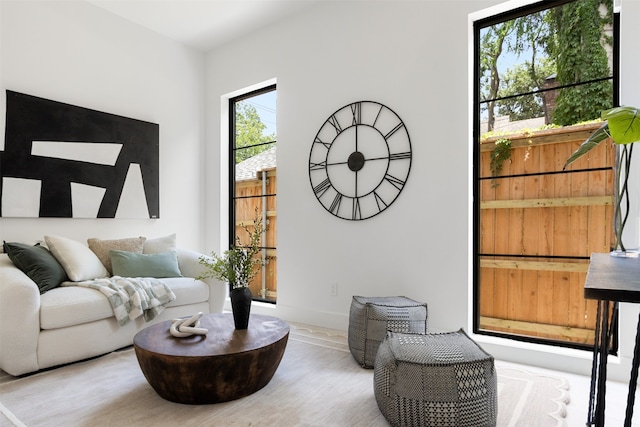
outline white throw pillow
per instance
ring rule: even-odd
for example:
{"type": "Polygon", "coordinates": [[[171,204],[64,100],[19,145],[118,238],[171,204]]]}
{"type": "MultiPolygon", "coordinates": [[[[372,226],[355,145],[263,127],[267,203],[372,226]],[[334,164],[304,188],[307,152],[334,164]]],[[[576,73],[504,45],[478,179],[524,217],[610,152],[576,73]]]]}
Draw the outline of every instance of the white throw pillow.
{"type": "Polygon", "coordinates": [[[143,253],[146,254],[163,253],[172,251],[176,251],[176,233],[170,235],[158,238],[151,239],[147,239],[144,243],[143,253]]]}
{"type": "Polygon", "coordinates": [[[109,273],[94,252],[87,246],[74,240],[58,236],[45,236],[45,240],[49,249],[54,256],[63,267],[71,281],[81,281],[105,277],[109,277],[109,273]]]}

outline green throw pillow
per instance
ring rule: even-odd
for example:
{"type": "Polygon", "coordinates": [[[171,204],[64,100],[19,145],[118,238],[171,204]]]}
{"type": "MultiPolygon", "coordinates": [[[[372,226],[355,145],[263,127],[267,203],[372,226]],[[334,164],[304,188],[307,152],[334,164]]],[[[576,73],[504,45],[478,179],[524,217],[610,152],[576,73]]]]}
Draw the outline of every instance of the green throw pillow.
{"type": "Polygon", "coordinates": [[[178,264],[177,255],[177,251],[149,254],[143,254],[117,250],[111,250],[110,252],[113,275],[117,276],[126,277],[152,277],[157,278],[182,277],[178,264]]]}
{"type": "Polygon", "coordinates": [[[41,294],[60,285],[64,281],[69,280],[67,275],[64,269],[54,256],[45,247],[38,244],[34,246],[20,243],[8,243],[4,242],[4,249],[8,256],[15,266],[26,274],[31,280],[35,282],[39,289],[41,294]]]}

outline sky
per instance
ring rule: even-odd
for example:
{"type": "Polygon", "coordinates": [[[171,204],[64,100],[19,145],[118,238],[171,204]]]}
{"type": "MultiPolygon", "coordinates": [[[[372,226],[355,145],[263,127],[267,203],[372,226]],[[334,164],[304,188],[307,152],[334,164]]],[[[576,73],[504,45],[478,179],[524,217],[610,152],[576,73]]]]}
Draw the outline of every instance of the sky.
{"type": "Polygon", "coordinates": [[[262,133],[266,135],[276,134],[276,111],[277,89],[245,100],[245,102],[254,106],[261,119],[262,123],[266,125],[266,129],[262,133]]]}

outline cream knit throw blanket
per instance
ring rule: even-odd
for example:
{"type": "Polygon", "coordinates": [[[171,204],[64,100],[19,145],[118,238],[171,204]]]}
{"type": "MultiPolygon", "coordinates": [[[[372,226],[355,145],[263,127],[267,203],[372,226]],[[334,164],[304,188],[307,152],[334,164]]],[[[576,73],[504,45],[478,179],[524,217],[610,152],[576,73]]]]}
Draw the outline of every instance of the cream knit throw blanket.
{"type": "Polygon", "coordinates": [[[168,303],[176,299],[175,293],[160,280],[153,278],[126,278],[118,276],[109,277],[77,282],[63,282],[61,286],[80,286],[98,290],[108,298],[120,326],[127,324],[131,320],[143,315],[145,321],[150,321],[160,314],[168,303]]]}

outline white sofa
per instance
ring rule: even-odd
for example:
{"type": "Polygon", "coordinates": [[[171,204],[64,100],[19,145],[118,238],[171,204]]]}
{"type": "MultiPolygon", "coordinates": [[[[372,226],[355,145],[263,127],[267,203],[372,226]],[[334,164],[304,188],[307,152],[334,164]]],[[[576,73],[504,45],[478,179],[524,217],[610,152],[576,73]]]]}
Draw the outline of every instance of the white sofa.
{"type": "Polygon", "coordinates": [[[176,248],[178,265],[183,277],[160,278],[177,296],[156,318],[146,323],[141,316],[120,326],[106,297],[98,290],[76,286],[55,287],[41,294],[35,282],[13,263],[6,253],[0,254],[0,369],[14,376],[30,373],[43,369],[100,355],[131,345],[135,334],[151,324],[201,312],[222,312],[226,289],[220,282],[195,280],[203,268],[198,261],[201,253],[176,248]]]}

